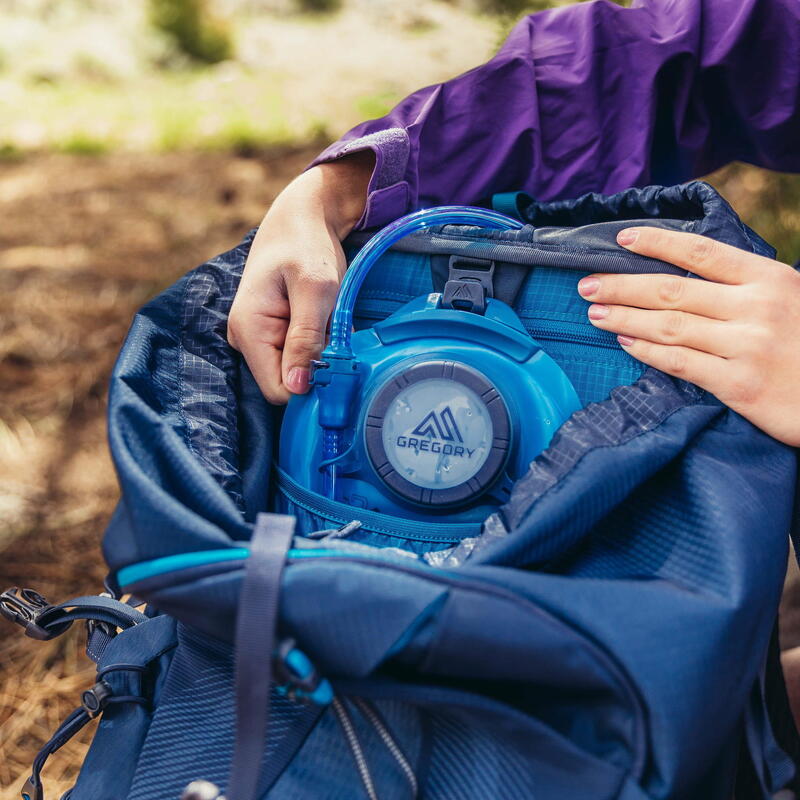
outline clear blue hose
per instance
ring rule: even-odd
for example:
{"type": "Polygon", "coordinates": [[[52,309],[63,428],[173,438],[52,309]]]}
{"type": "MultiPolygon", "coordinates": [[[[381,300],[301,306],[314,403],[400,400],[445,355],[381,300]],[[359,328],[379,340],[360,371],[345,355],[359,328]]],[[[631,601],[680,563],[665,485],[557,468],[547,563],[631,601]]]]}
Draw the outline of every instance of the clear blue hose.
{"type": "Polygon", "coordinates": [[[399,240],[412,233],[436,225],[453,224],[477,226],[496,229],[518,229],[523,226],[520,221],[496,212],[480,208],[464,206],[444,206],[418,211],[403,217],[388,225],[370,239],[353,260],[342,281],[331,321],[331,335],[329,348],[338,353],[350,352],[350,340],[352,329],[354,309],[358,293],[369,271],[382,254],[399,240]]]}
{"type": "MultiPolygon", "coordinates": [[[[343,279],[331,320],[331,342],[322,353],[322,361],[333,367],[334,361],[354,361],[351,345],[353,318],[357,296],[367,274],[383,253],[399,240],[412,233],[436,225],[455,224],[507,230],[522,228],[520,221],[496,212],[481,208],[462,206],[444,206],[418,211],[403,217],[388,225],[370,239],[353,260],[343,279]]],[[[344,418],[344,412],[335,412],[334,405],[346,410],[349,404],[335,401],[344,398],[345,388],[341,393],[319,390],[320,420],[324,428],[323,443],[323,459],[326,464],[325,494],[335,500],[336,490],[336,467],[331,461],[341,454],[342,432],[349,420],[344,418]],[[333,424],[324,424],[326,419],[333,424]]],[[[343,371],[340,366],[336,371],[343,372],[349,377],[349,392],[353,394],[357,373],[351,362],[343,371]]],[[[326,390],[334,389],[333,382],[324,384],[326,390]]]]}

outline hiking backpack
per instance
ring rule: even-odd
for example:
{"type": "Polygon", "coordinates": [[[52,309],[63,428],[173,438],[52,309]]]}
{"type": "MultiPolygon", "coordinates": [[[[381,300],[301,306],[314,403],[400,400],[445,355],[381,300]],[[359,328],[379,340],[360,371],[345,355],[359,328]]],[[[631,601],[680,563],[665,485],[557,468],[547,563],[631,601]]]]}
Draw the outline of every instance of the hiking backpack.
{"type": "MultiPolygon", "coordinates": [[[[755,787],[748,796],[768,798],[791,779],[794,766],[774,740],[764,698],[767,653],[782,587],[794,497],[796,455],[699,388],[639,364],[617,345],[614,335],[591,326],[575,284],[588,272],[686,274],[670,265],[625,251],[614,243],[617,232],[631,223],[699,233],[761,255],[775,255],[707,184],[695,182],[543,204],[519,195],[499,200],[526,224],[514,232],[451,225],[414,234],[393,246],[365,281],[356,310],[356,329],[372,327],[411,300],[443,289],[457,256],[495,265],[495,295],[512,305],[528,333],[568,376],[583,407],[568,419],[495,511],[478,523],[424,523],[330,500],[300,485],[274,463],[283,412],[265,402],[242,358],[226,342],[226,320],[253,237],[192,271],[138,312],[113,373],[109,405],[110,443],[123,494],[103,541],[110,574],[108,593],[53,606],[31,591],[11,590],[2,597],[3,611],[39,639],[61,634],[76,620],[90,619],[87,653],[98,663],[97,681],[39,756],[23,795],[40,800],[45,757],[97,715],[97,732],[69,800],[178,800],[189,783],[194,797],[354,799],[406,800],[670,798],[729,799],[745,761],[755,787]]],[[[351,257],[366,240],[357,234],[346,243],[351,257]]]]}

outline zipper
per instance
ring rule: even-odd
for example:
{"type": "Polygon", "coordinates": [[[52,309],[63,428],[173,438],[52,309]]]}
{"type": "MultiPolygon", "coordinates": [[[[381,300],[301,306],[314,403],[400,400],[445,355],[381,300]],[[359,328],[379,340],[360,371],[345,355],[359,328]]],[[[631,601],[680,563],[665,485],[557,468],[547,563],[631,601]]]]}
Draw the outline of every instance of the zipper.
{"type": "MultiPolygon", "coordinates": [[[[534,321],[520,317],[520,320],[528,333],[536,340],[555,341],[621,351],[614,335],[601,330],[575,323],[562,323],[543,320],[534,321]],[[583,331],[575,330],[583,327],[583,331]]],[[[385,313],[374,308],[358,306],[355,314],[357,318],[373,322],[381,321],[389,316],[406,303],[397,300],[397,307],[385,313]]]]}
{"type": "Polygon", "coordinates": [[[352,701],[376,732],[408,781],[413,798],[417,798],[419,791],[418,782],[412,766],[396,740],[383,722],[374,706],[366,700],[360,697],[352,697],[352,701]]]}
{"type": "Polygon", "coordinates": [[[342,525],[357,519],[361,524],[361,528],[368,532],[383,534],[395,538],[425,542],[446,543],[457,543],[468,537],[480,535],[482,523],[435,523],[404,519],[365,509],[356,508],[330,499],[309,490],[301,486],[276,465],[275,470],[279,490],[291,502],[311,514],[342,525]]]}
{"type": "MultiPolygon", "coordinates": [[[[575,332],[567,328],[565,324],[544,321],[530,322],[522,320],[527,331],[536,340],[542,339],[552,341],[558,341],[595,347],[618,350],[622,352],[613,334],[608,334],[604,331],[599,331],[595,333],[588,332],[595,329],[588,329],[584,332],[575,332]]],[[[577,324],[569,327],[580,327],[577,324]]]]}
{"type": "Polygon", "coordinates": [[[375,787],[373,778],[364,752],[347,709],[339,698],[335,696],[332,702],[332,707],[342,729],[352,755],[363,786],[369,800],[379,800],[375,787]]]}

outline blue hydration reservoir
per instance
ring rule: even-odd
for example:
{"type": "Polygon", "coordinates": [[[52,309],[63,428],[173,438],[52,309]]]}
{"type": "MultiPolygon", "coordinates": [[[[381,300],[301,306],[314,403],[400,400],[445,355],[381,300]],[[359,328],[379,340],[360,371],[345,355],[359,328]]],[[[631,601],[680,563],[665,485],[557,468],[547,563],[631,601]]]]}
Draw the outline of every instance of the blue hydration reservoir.
{"type": "Polygon", "coordinates": [[[451,281],[443,294],[436,293],[416,298],[373,327],[352,333],[355,300],[368,270],[391,245],[408,234],[433,225],[456,224],[505,229],[520,228],[519,221],[485,209],[462,207],[441,207],[413,213],[384,228],[359,251],[343,280],[331,321],[331,342],[313,367],[310,393],[291,398],[282,425],[279,460],[281,467],[299,486],[349,505],[418,520],[479,521],[507,498],[512,483],[525,473],[531,461],[547,446],[556,430],[581,404],[566,374],[529,334],[511,307],[495,298],[480,280],[451,281]]]}

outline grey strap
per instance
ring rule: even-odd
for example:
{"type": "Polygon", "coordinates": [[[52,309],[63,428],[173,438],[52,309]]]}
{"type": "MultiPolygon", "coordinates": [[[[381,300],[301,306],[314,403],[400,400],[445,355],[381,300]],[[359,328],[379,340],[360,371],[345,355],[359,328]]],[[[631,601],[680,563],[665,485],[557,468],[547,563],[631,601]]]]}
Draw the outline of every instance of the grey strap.
{"type": "Polygon", "coordinates": [[[239,600],[236,629],[235,671],[236,725],[235,745],[227,796],[229,800],[256,800],[261,767],[267,741],[273,656],[278,614],[281,574],[294,532],[295,517],[275,514],[259,514],[256,520],[239,600]]]}

